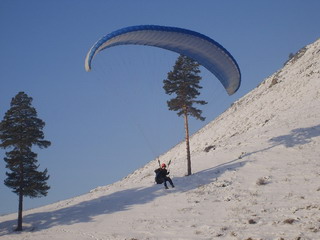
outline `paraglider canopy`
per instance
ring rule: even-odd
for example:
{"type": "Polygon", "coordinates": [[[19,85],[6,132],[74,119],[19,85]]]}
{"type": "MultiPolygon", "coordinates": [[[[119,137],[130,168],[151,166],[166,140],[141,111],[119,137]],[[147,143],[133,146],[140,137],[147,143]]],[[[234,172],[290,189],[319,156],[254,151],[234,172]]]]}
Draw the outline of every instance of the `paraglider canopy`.
{"type": "Polygon", "coordinates": [[[241,75],[239,67],[232,55],[223,47],[218,43],[212,39],[200,33],[185,29],[174,27],[151,25],[140,25],[123,28],[115,31],[103,37],[92,46],[87,55],[85,61],[85,70],[90,72],[93,58],[101,51],[112,46],[131,44],[153,46],[173,51],[189,57],[193,59],[203,66],[215,75],[222,84],[230,96],[239,89],[241,80],[241,75]]]}

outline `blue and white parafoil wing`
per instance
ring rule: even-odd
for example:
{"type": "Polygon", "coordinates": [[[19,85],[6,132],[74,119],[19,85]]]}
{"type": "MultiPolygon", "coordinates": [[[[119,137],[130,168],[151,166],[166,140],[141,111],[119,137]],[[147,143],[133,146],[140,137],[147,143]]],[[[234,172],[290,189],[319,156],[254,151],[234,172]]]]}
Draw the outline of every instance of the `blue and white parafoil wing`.
{"type": "Polygon", "coordinates": [[[185,29],[173,27],[150,25],[140,25],[138,26],[127,27],[113,32],[103,37],[92,46],[87,55],[85,61],[85,67],[86,71],[90,71],[93,58],[101,51],[114,46],[121,45],[131,44],[153,46],[173,51],[189,57],[193,59],[203,66],[215,75],[222,84],[230,96],[239,89],[241,81],[241,75],[239,67],[232,55],[223,47],[218,43],[210,38],[200,33],[185,29]]]}

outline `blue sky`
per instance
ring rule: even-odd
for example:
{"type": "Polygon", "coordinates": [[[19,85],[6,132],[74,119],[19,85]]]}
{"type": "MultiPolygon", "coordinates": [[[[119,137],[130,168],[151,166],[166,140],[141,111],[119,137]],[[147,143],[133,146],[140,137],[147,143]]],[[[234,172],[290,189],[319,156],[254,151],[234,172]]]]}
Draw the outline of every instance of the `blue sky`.
{"type": "MultiPolygon", "coordinates": [[[[169,98],[162,88],[162,82],[172,68],[178,55],[168,51],[151,47],[133,46],[116,47],[101,53],[94,61],[93,70],[87,74],[84,69],[84,61],[86,53],[99,38],[117,29],[133,25],[152,24],[185,28],[205,34],[221,44],[232,54],[239,64],[242,74],[242,85],[236,94],[229,97],[215,77],[203,68],[201,72],[203,89],[200,98],[209,102],[206,106],[201,107],[206,118],[205,122],[191,120],[190,127],[193,133],[212,120],[229,107],[231,103],[248,93],[267,77],[282,67],[290,54],[313,42],[319,38],[320,14],[320,0],[270,0],[266,1],[242,0],[203,0],[199,1],[183,0],[164,0],[160,1],[144,0],[98,0],[94,1],[80,0],[59,0],[55,1],[43,0],[0,0],[0,56],[0,120],[10,106],[10,101],[19,91],[23,91],[33,98],[33,106],[37,109],[38,117],[47,122],[44,131],[46,139],[52,141],[52,146],[47,149],[36,149],[41,170],[47,167],[50,175],[49,184],[51,188],[47,197],[38,199],[25,198],[25,209],[31,208],[76,196],[85,193],[98,186],[106,185],[118,180],[170,149],[184,139],[183,119],[167,109],[166,102],[169,98]]],[[[6,170],[4,160],[5,150],[0,149],[0,214],[18,211],[18,197],[3,185],[6,170]]]]}

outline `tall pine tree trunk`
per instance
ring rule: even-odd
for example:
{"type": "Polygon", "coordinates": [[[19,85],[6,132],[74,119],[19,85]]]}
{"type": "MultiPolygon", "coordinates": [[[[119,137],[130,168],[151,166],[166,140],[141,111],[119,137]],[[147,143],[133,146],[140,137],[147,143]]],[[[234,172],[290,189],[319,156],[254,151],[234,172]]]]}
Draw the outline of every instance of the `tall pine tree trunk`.
{"type": "Polygon", "coordinates": [[[188,114],[187,107],[185,107],[184,115],[185,129],[186,148],[187,154],[187,176],[191,175],[191,157],[190,152],[189,135],[188,118],[188,114]]]}
{"type": "Polygon", "coordinates": [[[18,217],[18,224],[16,230],[17,231],[22,231],[22,220],[23,204],[23,193],[21,190],[19,193],[19,202],[18,217]]]}
{"type": "Polygon", "coordinates": [[[16,231],[22,231],[22,221],[23,203],[23,186],[24,174],[24,170],[22,161],[21,160],[19,165],[20,171],[20,177],[19,182],[20,180],[19,194],[19,198],[18,215],[18,221],[16,231]]]}

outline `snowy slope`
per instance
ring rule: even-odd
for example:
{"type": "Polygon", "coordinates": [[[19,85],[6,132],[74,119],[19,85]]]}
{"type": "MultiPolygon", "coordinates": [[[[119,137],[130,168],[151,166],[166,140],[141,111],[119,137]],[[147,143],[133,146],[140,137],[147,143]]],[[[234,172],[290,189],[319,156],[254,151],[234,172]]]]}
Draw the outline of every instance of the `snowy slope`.
{"type": "Polygon", "coordinates": [[[165,190],[159,185],[154,185],[154,169],[158,166],[155,159],[122,180],[111,185],[99,187],[84,195],[25,212],[24,217],[25,232],[17,233],[12,231],[16,222],[16,214],[0,216],[0,239],[7,240],[23,239],[28,240],[38,240],[49,239],[58,240],[155,239],[273,239],[320,239],[320,39],[304,49],[286,64],[284,68],[271,76],[251,92],[236,102],[219,117],[192,136],[191,141],[193,175],[186,177],[185,144],[179,144],[161,156],[161,161],[167,162],[171,159],[171,175],[176,186],[175,189],[165,190]]]}

